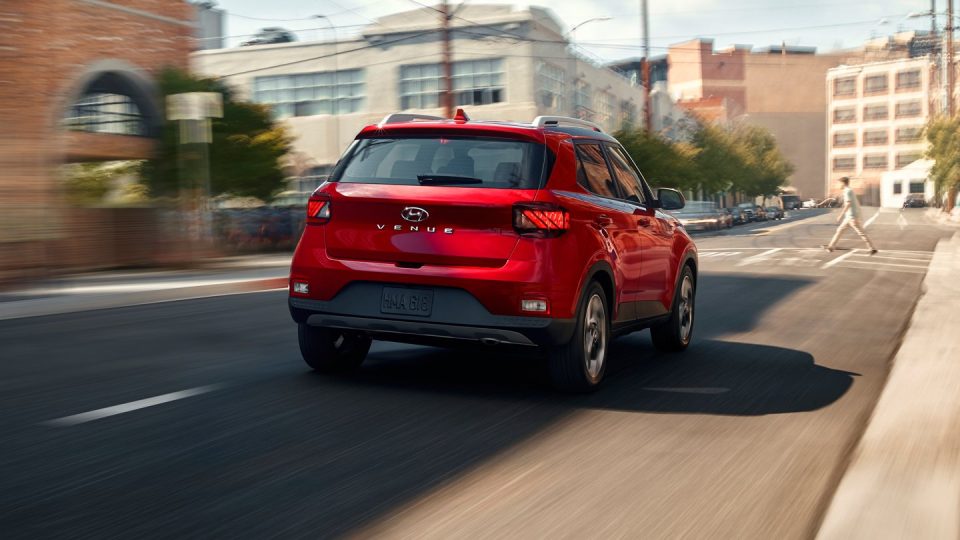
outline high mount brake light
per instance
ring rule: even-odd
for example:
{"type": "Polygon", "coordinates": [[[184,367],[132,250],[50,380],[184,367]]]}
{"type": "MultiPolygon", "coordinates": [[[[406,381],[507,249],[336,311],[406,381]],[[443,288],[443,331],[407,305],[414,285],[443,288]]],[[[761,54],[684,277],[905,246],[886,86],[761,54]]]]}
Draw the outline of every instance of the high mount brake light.
{"type": "Polygon", "coordinates": [[[306,223],[309,225],[323,224],[329,221],[331,216],[331,202],[328,197],[321,195],[312,195],[307,203],[307,210],[306,223]]]}
{"type": "Polygon", "coordinates": [[[541,237],[556,237],[565,232],[569,227],[570,217],[569,212],[557,205],[549,203],[516,203],[513,207],[513,224],[515,229],[520,236],[541,237]]]}

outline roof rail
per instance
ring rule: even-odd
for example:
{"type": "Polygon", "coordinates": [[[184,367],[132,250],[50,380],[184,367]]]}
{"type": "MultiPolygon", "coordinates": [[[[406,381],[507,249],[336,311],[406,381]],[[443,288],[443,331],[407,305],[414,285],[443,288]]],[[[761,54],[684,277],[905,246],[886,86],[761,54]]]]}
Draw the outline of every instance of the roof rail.
{"type": "Polygon", "coordinates": [[[418,120],[427,121],[444,121],[448,119],[442,117],[430,115],[411,113],[391,113],[384,117],[377,125],[381,127],[390,124],[410,122],[418,120]]]}
{"type": "Polygon", "coordinates": [[[541,128],[546,127],[559,126],[563,124],[578,127],[583,127],[598,132],[603,133],[602,127],[590,121],[575,118],[560,116],[539,116],[534,119],[532,123],[534,127],[541,128]]]}

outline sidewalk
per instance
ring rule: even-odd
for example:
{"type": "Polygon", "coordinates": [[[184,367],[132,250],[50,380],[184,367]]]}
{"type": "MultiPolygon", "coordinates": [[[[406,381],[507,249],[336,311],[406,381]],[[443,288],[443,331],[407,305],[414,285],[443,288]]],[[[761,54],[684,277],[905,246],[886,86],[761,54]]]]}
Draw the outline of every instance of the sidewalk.
{"type": "Polygon", "coordinates": [[[925,215],[928,220],[941,224],[946,225],[960,226],[960,208],[956,208],[950,213],[945,213],[939,208],[929,208],[925,215]]]}
{"type": "Polygon", "coordinates": [[[178,270],[111,271],[72,275],[31,284],[23,288],[0,292],[0,320],[66,313],[131,305],[283,288],[287,286],[290,255],[269,255],[222,258],[205,261],[196,269],[178,270]]]}
{"type": "Polygon", "coordinates": [[[873,539],[894,538],[955,539],[960,537],[960,232],[938,244],[924,283],[924,290],[894,362],[887,384],[827,512],[818,535],[819,539],[873,539]]]}

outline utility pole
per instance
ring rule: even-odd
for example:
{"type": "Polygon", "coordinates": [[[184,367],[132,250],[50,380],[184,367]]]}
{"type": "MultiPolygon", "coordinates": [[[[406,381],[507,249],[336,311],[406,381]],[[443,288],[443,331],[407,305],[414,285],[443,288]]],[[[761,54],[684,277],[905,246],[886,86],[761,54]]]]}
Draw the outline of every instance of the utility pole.
{"type": "Polygon", "coordinates": [[[931,7],[930,11],[931,19],[931,36],[935,36],[937,34],[936,15],[936,0],[931,0],[931,7]]]}
{"type": "Polygon", "coordinates": [[[652,131],[651,91],[652,89],[650,71],[650,48],[648,6],[648,0],[641,0],[641,12],[643,31],[644,58],[643,65],[644,103],[644,128],[648,134],[652,131]]]}
{"type": "Polygon", "coordinates": [[[954,96],[956,77],[954,62],[954,21],[953,0],[947,0],[947,21],[946,30],[947,48],[946,52],[947,82],[947,109],[949,117],[953,117],[955,113],[955,107],[954,96]]]}
{"type": "Polygon", "coordinates": [[[440,12],[442,28],[441,32],[442,38],[443,89],[441,102],[444,109],[444,115],[448,118],[453,118],[454,113],[453,108],[454,106],[452,90],[452,58],[450,36],[450,20],[449,5],[447,0],[442,0],[440,12]]]}

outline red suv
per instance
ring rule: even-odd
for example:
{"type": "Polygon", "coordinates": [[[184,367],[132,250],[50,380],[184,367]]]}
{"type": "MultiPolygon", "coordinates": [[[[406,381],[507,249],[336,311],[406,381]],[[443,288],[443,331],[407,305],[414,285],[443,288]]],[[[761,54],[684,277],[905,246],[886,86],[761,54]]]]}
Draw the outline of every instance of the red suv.
{"type": "Polygon", "coordinates": [[[328,182],[318,188],[307,204],[307,224],[291,263],[289,308],[299,327],[299,344],[306,363],[318,371],[333,372],[359,367],[374,339],[435,345],[467,344],[486,347],[545,351],[553,383],[562,390],[583,391],[594,389],[603,379],[611,338],[650,327],[655,347],[668,352],[686,349],[692,336],[698,260],[695,245],[676,219],[660,211],[683,208],[684,199],[678,191],[660,188],[655,196],[620,143],[590,122],[564,117],[538,117],[531,124],[471,121],[459,110],[455,119],[396,113],[362,130],[337,165],[328,182]]]}

